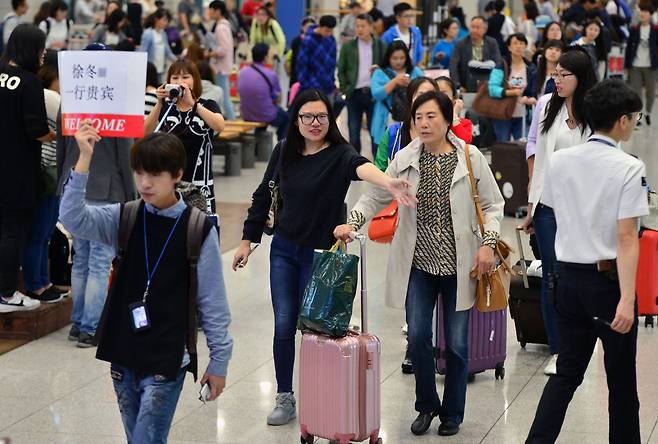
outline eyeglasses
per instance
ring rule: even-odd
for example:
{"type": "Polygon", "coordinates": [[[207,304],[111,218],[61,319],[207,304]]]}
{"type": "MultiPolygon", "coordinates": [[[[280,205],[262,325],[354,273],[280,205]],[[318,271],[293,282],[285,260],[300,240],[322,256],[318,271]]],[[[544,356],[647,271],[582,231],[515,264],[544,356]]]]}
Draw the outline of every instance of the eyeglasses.
{"type": "Polygon", "coordinates": [[[635,113],[630,114],[632,115],[635,114],[635,118],[636,122],[638,122],[642,119],[643,115],[643,112],[639,112],[635,113]]]}
{"type": "Polygon", "coordinates": [[[566,77],[575,75],[572,73],[564,73],[552,72],[550,76],[553,80],[557,80],[561,81],[566,77]]]}
{"type": "Polygon", "coordinates": [[[328,125],[329,121],[329,117],[327,113],[316,114],[318,115],[310,114],[299,114],[299,117],[303,125],[311,126],[316,119],[319,125],[328,125]]]}
{"type": "Polygon", "coordinates": [[[406,19],[412,19],[416,17],[416,15],[414,14],[405,14],[401,15],[401,18],[406,19]]]}

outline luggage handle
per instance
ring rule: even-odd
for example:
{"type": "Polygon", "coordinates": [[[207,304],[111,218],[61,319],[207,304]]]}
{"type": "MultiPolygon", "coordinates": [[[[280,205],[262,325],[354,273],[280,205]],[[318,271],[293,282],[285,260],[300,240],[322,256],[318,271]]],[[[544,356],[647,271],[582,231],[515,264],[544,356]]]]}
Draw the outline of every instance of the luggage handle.
{"type": "Polygon", "coordinates": [[[522,226],[517,226],[515,232],[516,230],[516,235],[519,252],[520,257],[521,269],[521,273],[523,280],[524,288],[528,289],[529,285],[527,273],[527,267],[524,253],[521,240],[521,236],[520,234],[523,229],[522,226]]]}
{"type": "Polygon", "coordinates": [[[349,237],[353,240],[358,240],[360,245],[360,258],[361,280],[361,330],[363,334],[368,334],[367,311],[367,293],[366,268],[366,236],[354,231],[349,233],[349,237]]]}

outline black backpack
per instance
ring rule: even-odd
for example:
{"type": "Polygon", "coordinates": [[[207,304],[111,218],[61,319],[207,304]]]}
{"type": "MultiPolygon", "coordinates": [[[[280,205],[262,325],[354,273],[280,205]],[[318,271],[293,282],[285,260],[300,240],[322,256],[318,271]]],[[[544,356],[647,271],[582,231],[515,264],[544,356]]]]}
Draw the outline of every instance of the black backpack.
{"type": "MultiPolygon", "coordinates": [[[[386,100],[383,102],[386,107],[391,114],[394,121],[399,122],[404,120],[408,104],[408,100],[406,88],[396,87],[391,94],[392,102],[392,106],[389,106],[386,100]]],[[[384,70],[384,72],[390,79],[394,79],[396,76],[387,70],[384,70]]]]}
{"type": "MultiPolygon", "coordinates": [[[[197,273],[197,267],[202,245],[204,240],[204,229],[207,218],[206,214],[197,208],[188,204],[190,212],[187,230],[187,259],[189,267],[188,306],[188,333],[186,339],[186,345],[191,361],[188,369],[194,376],[195,382],[197,378],[197,363],[196,359],[197,353],[197,292],[198,288],[197,273]]],[[[121,204],[120,220],[118,234],[118,249],[117,254],[112,263],[112,269],[110,276],[108,296],[98,325],[96,338],[99,339],[104,325],[107,321],[108,308],[111,303],[112,286],[114,282],[114,277],[122,265],[125,257],[129,241],[143,200],[139,199],[121,204]]]]}

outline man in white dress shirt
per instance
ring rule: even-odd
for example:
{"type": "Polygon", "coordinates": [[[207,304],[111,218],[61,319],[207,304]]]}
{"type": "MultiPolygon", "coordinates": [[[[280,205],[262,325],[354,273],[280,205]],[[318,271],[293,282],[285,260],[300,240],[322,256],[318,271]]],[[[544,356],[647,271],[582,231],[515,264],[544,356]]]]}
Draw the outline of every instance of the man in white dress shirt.
{"type": "Polygon", "coordinates": [[[642,101],[632,89],[620,80],[605,80],[587,92],[584,102],[588,122],[594,133],[585,144],[556,152],[553,156],[544,187],[543,203],[553,208],[557,223],[555,248],[557,262],[556,320],[560,341],[556,375],[551,376],[546,385],[526,443],[554,443],[558,436],[569,404],[585,373],[598,338],[602,340],[609,393],[609,441],[613,443],[640,444],[639,411],[636,377],[637,322],[635,288],[639,249],[638,232],[638,218],[649,213],[644,163],[621,150],[619,142],[629,140],[641,115],[642,101]]]}

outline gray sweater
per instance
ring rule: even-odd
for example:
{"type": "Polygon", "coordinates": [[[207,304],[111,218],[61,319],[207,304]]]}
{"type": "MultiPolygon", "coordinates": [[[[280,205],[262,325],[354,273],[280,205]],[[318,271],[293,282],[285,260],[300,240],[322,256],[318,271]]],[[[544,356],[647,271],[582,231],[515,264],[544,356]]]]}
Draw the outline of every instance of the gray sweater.
{"type": "MultiPolygon", "coordinates": [[[[132,200],[137,196],[130,166],[130,150],[133,144],[134,140],[130,138],[122,138],[104,137],[95,145],[90,167],[89,178],[86,190],[86,198],[90,200],[114,203],[121,203],[132,200]]],[[[57,166],[59,182],[57,194],[62,195],[64,185],[69,176],[69,172],[75,165],[79,156],[79,149],[73,136],[63,136],[61,132],[61,112],[57,118],[57,166]]]]}

